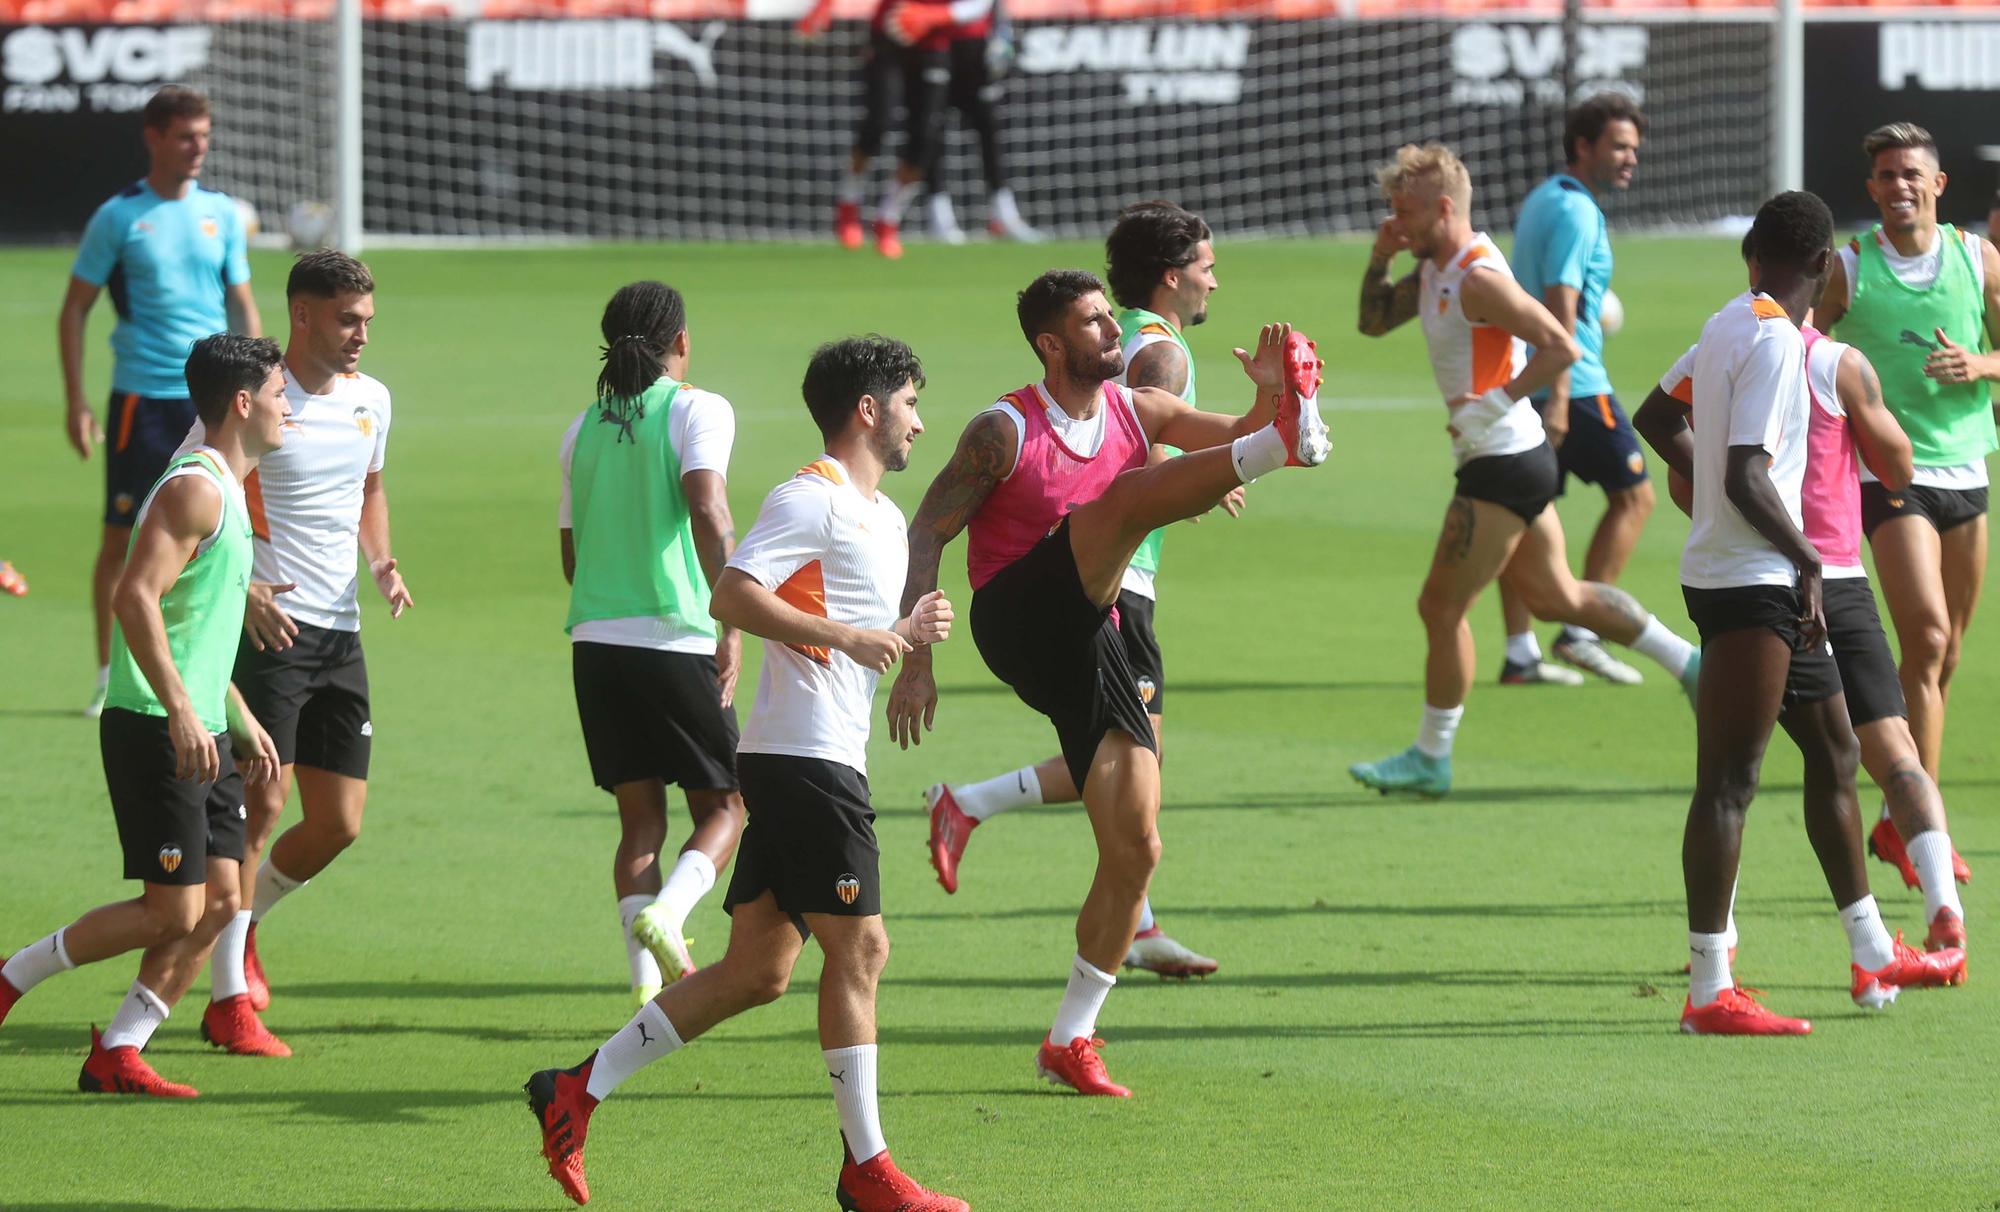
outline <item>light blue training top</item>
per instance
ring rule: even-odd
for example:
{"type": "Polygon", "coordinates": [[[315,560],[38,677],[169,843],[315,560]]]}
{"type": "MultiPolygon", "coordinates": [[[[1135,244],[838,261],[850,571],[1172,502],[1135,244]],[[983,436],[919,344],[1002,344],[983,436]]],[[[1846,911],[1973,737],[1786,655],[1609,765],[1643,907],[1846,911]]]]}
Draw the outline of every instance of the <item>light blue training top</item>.
{"type": "Polygon", "coordinates": [[[1571,399],[1613,392],[1603,360],[1603,334],[1600,319],[1602,300],[1612,277],[1613,261],[1606,218],[1590,190],[1574,176],[1558,172],[1529,193],[1517,218],[1511,265],[1523,289],[1540,303],[1549,286],[1562,285],[1579,291],[1576,339],[1581,354],[1570,370],[1571,399]]]}

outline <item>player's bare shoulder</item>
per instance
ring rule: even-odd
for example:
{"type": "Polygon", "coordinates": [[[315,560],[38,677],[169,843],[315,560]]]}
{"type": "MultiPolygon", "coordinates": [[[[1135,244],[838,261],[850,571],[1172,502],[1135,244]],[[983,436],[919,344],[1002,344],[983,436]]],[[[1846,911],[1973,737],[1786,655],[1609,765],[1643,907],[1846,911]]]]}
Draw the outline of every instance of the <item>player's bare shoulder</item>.
{"type": "Polygon", "coordinates": [[[1178,343],[1171,340],[1155,340],[1131,355],[1124,380],[1131,389],[1157,388],[1176,395],[1185,390],[1189,372],[1189,359],[1178,343]]]}

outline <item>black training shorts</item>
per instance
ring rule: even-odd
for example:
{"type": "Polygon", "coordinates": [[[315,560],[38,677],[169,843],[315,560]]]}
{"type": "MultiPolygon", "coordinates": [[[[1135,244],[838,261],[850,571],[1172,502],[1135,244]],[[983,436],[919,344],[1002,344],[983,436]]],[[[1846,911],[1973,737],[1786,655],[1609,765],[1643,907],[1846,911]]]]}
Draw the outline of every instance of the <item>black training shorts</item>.
{"type": "MultiPolygon", "coordinates": [[[[1726,633],[1755,628],[1767,628],[1786,641],[1792,655],[1781,709],[1824,701],[1842,693],[1839,669],[1826,643],[1806,650],[1799,627],[1800,601],[1797,589],[1787,586],[1755,585],[1716,589],[1682,588],[1690,618],[1695,624],[1705,647],[1712,638],[1726,633]]],[[[1704,666],[1704,678],[1718,672],[1713,666],[1704,666]]]]}
{"type": "Polygon", "coordinates": [[[738,785],[736,772],[737,720],[734,708],[721,707],[714,656],[671,652],[585,641],[572,643],[573,679],[580,721],[595,785],[609,792],[622,783],[659,779],[687,790],[734,790],[738,785]]]}
{"type": "Polygon", "coordinates": [[[1827,579],[1823,584],[1823,608],[1828,626],[1828,639],[1839,672],[1850,720],[1855,728],[1886,718],[1907,718],[1907,709],[1898,671],[1881,624],[1872,587],[1866,577],[1827,579]]]}
{"type": "Polygon", "coordinates": [[[1870,537],[1881,524],[1893,518],[1907,516],[1922,516],[1937,532],[1942,533],[1982,516],[1988,511],[1989,488],[1952,489],[1913,485],[1894,493],[1878,481],[1863,482],[1861,495],[1864,533],[1870,537]]]}
{"type": "Polygon", "coordinates": [[[874,829],[874,816],[866,777],[848,765],[821,758],[748,752],[737,755],[747,817],[724,902],[727,912],[771,892],[776,905],[804,929],[802,915],[815,914],[862,917],[880,915],[879,850],[874,829]]]}
{"type": "Polygon", "coordinates": [[[1501,506],[1531,524],[1560,492],[1562,480],[1555,450],[1545,441],[1531,449],[1513,454],[1474,458],[1459,467],[1456,473],[1456,495],[1501,506]]]}
{"type": "Polygon", "coordinates": [[[252,714],[271,736],[281,761],[361,780],[367,779],[372,748],[372,725],[366,665],[358,631],[341,631],[300,623],[292,645],[282,651],[259,651],[246,635],[239,649],[232,677],[252,714]]]}
{"type": "Polygon", "coordinates": [[[101,757],[123,854],[124,878],[171,886],[195,886],[207,883],[209,858],[239,860],[244,856],[246,817],[242,779],[234,763],[229,737],[216,737],[220,777],[208,784],[175,777],[176,758],[166,719],[119,708],[106,708],[99,719],[101,757]]]}
{"type": "Polygon", "coordinates": [[[1162,656],[1154,625],[1155,600],[1129,591],[1120,591],[1117,607],[1117,625],[1134,677],[1134,685],[1148,714],[1163,715],[1164,679],[1162,656]]]}

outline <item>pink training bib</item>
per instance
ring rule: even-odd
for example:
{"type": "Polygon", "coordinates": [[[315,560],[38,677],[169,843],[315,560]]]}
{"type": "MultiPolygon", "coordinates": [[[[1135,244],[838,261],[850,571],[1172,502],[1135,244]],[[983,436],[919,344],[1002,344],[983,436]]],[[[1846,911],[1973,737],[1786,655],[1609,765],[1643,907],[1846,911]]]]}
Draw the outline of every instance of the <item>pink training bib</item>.
{"type": "Polygon", "coordinates": [[[1823,566],[1845,568],[1860,566],[1861,512],[1858,460],[1849,422],[1837,395],[1836,378],[1841,348],[1809,325],[1803,329],[1807,354],[1807,383],[1813,406],[1809,414],[1807,457],[1801,496],[1803,532],[1819,551],[1823,566]]]}

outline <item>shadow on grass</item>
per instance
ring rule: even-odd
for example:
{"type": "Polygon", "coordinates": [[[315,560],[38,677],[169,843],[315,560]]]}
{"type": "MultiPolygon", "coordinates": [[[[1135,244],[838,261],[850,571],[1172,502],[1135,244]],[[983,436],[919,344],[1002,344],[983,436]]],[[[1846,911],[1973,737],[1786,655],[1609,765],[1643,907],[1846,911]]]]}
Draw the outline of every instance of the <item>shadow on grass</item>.
{"type": "MultiPolygon", "coordinates": [[[[1686,904],[1681,898],[1608,902],[1420,904],[1337,904],[1321,900],[1303,905],[1219,905],[1177,904],[1171,907],[1175,920],[1198,916],[1230,920],[1260,920],[1323,915],[1342,917],[1442,919],[1463,918],[1490,919],[1640,918],[1684,913],[1686,904]]],[[[892,929],[899,923],[917,921],[1074,920],[1079,909],[1072,904],[988,910],[897,911],[886,915],[892,929]]],[[[1746,898],[1741,907],[1758,910],[1795,909],[1799,912],[1824,910],[1825,897],[1799,896],[1746,898]]]]}
{"type": "MultiPolygon", "coordinates": [[[[1422,682],[1413,680],[1325,682],[1257,681],[1189,681],[1175,680],[1169,683],[1175,695],[1255,692],[1260,693],[1321,693],[1422,690],[1422,682]]],[[[1014,689],[996,681],[967,685],[939,686],[939,698],[966,696],[997,696],[1014,697],[1014,689]]]]}

